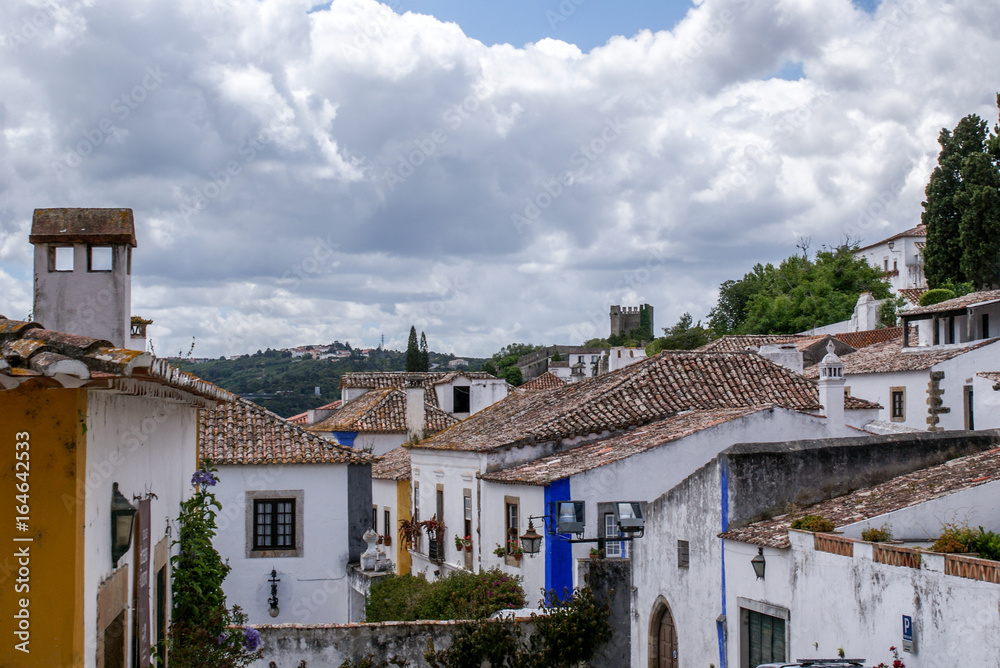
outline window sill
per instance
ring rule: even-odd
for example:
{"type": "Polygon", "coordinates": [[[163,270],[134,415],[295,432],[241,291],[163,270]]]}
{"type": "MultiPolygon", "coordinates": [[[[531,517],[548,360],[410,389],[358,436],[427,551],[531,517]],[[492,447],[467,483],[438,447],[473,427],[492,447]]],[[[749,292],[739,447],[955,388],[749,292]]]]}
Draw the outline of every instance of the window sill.
{"type": "Polygon", "coordinates": [[[260,550],[250,549],[247,554],[248,558],[291,558],[302,557],[302,549],[284,550],[260,550]]]}

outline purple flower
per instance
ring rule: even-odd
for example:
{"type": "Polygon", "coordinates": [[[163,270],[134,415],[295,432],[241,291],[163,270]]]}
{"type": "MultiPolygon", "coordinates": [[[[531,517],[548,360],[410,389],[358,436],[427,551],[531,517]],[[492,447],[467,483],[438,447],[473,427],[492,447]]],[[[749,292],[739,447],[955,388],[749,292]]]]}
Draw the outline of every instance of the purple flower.
{"type": "Polygon", "coordinates": [[[221,645],[227,642],[228,640],[228,635],[224,632],[218,636],[216,640],[217,644],[221,645]]]}
{"type": "Polygon", "coordinates": [[[218,480],[211,472],[203,470],[199,470],[192,475],[191,485],[201,485],[207,487],[214,486],[218,480]]]}
{"type": "Polygon", "coordinates": [[[259,632],[254,627],[246,626],[243,631],[244,635],[244,644],[249,651],[256,651],[261,643],[261,638],[259,632]]]}

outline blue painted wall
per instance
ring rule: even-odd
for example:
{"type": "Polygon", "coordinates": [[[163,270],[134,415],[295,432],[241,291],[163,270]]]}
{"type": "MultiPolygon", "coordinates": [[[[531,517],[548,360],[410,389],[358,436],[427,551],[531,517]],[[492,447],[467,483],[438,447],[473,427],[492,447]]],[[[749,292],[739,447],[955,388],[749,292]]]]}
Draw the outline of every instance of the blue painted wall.
{"type": "Polygon", "coordinates": [[[555,525],[551,515],[554,502],[570,500],[570,478],[565,478],[556,481],[547,486],[544,493],[545,511],[549,518],[546,527],[544,542],[545,550],[545,584],[546,590],[555,590],[560,597],[565,589],[572,593],[573,585],[573,562],[571,545],[568,541],[570,534],[553,535],[548,532],[549,527],[554,530],[555,525]]]}
{"type": "Polygon", "coordinates": [[[332,432],[338,443],[347,447],[353,447],[354,442],[359,432],[336,431],[332,432]]]}
{"type": "MultiPolygon", "coordinates": [[[[729,503],[728,496],[728,460],[723,458],[720,463],[721,520],[720,525],[722,534],[728,530],[728,507],[729,503]]],[[[722,607],[721,612],[724,616],[727,610],[726,591],[725,539],[720,538],[721,558],[721,595],[722,607]]],[[[723,622],[718,620],[717,625],[718,641],[720,656],[720,668],[726,668],[725,633],[723,622]]]]}

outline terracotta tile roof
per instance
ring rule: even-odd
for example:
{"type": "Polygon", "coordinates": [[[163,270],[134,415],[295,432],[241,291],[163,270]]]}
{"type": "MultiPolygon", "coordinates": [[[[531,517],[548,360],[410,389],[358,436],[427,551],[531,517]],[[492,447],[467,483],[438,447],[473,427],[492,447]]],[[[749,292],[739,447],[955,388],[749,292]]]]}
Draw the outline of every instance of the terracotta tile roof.
{"type": "Polygon", "coordinates": [[[409,449],[400,446],[391,450],[381,457],[383,459],[372,466],[372,479],[404,481],[411,479],[411,466],[410,453],[409,449]]]}
{"type": "Polygon", "coordinates": [[[771,409],[765,406],[695,411],[660,420],[610,437],[596,440],[517,466],[481,475],[481,479],[508,484],[547,485],[557,480],[615,462],[633,455],[679,439],[710,427],[754,413],[771,409]]]}
{"type": "Polygon", "coordinates": [[[566,381],[548,371],[535,378],[525,383],[517,388],[518,391],[526,391],[528,392],[553,389],[566,385],[566,381]]]}
{"type": "Polygon", "coordinates": [[[1000,372],[980,372],[975,375],[985,378],[989,380],[994,381],[993,390],[1000,390],[1000,372]]]}
{"type": "Polygon", "coordinates": [[[438,402],[434,386],[438,384],[449,382],[459,376],[464,376],[472,380],[495,379],[493,375],[483,372],[457,371],[449,372],[348,372],[341,377],[339,388],[370,389],[379,389],[394,388],[405,389],[412,383],[417,383],[423,386],[425,390],[425,402],[438,408],[438,402]]]}
{"type": "Polygon", "coordinates": [[[199,446],[201,457],[210,459],[217,464],[238,465],[332,463],[357,464],[371,463],[378,460],[369,454],[339,445],[310,432],[243,398],[212,410],[203,410],[200,423],[199,446]]]}
{"type": "Polygon", "coordinates": [[[1000,448],[951,460],[943,464],[913,472],[852,493],[800,508],[793,514],[783,515],[723,533],[724,538],[765,547],[786,548],[790,546],[788,532],[791,521],[806,514],[821,515],[839,527],[859,522],[987,483],[1000,480],[1000,448]]]}
{"type": "Polygon", "coordinates": [[[925,307],[920,307],[906,311],[900,313],[900,317],[907,318],[908,316],[964,309],[972,305],[982,302],[1000,300],[1000,290],[992,290],[972,293],[925,307]]]}
{"type": "MultiPolygon", "coordinates": [[[[317,432],[342,431],[380,433],[406,432],[406,392],[390,387],[385,389],[371,390],[348,402],[330,416],[316,424],[308,427],[309,431],[317,432]]],[[[458,422],[456,418],[434,406],[425,403],[425,430],[436,432],[458,422]]]]}
{"type": "Polygon", "coordinates": [[[921,223],[914,227],[859,249],[854,252],[860,252],[887,242],[902,238],[911,237],[926,237],[926,226],[921,223]]]}
{"type": "MultiPolygon", "coordinates": [[[[184,392],[201,405],[206,401],[233,401],[234,395],[192,374],[180,371],[162,359],[158,359],[147,353],[115,347],[108,341],[44,329],[38,323],[9,320],[0,315],[0,388],[9,389],[22,382],[36,382],[52,386],[108,388],[127,393],[157,392],[156,386],[164,386],[184,392]]],[[[173,398],[183,399],[183,395],[174,394],[173,398]]]]}
{"type": "Polygon", "coordinates": [[[833,336],[837,339],[856,349],[858,349],[893,339],[902,337],[902,327],[892,327],[879,329],[835,334],[833,336]]]}
{"type": "Polygon", "coordinates": [[[58,242],[126,244],[136,247],[133,211],[127,208],[112,209],[106,208],[54,208],[52,209],[35,209],[29,239],[32,244],[58,242]]]}
{"type": "MultiPolygon", "coordinates": [[[[686,351],[665,351],[618,370],[545,392],[515,393],[421,443],[419,447],[483,451],[523,442],[548,441],[613,431],[644,424],[691,410],[725,409],[774,404],[799,411],[818,411],[818,391],[814,383],[795,373],[752,353],[702,353],[686,351]]],[[[856,399],[848,408],[878,406],[856,399]]]]}
{"type": "MultiPolygon", "coordinates": [[[[940,363],[997,341],[997,339],[989,339],[977,342],[967,346],[950,347],[915,347],[903,348],[901,338],[867,346],[841,358],[845,375],[894,372],[917,371],[927,370],[940,363]]],[[[805,370],[804,375],[808,378],[818,378],[818,369],[813,367],[805,370]]]]}
{"type": "Polygon", "coordinates": [[[920,298],[929,288],[900,288],[898,291],[908,302],[918,307],[920,298]]]}
{"type": "MultiPolygon", "coordinates": [[[[306,411],[292,416],[286,419],[293,424],[306,425],[308,420],[308,411],[306,411]]],[[[341,400],[339,399],[324,405],[320,406],[312,410],[330,410],[339,408],[341,404],[341,400]]]]}
{"type": "Polygon", "coordinates": [[[793,334],[789,335],[727,335],[706,344],[694,350],[694,352],[743,352],[750,348],[757,349],[764,345],[774,345],[793,342],[797,344],[803,339],[807,339],[811,343],[819,337],[793,334]]]}

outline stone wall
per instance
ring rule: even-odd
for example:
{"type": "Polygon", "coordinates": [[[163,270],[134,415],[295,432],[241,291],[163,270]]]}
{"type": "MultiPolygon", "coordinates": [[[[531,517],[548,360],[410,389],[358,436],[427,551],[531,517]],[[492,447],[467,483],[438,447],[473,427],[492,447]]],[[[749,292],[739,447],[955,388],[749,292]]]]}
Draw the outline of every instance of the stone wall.
{"type": "Polygon", "coordinates": [[[840,439],[823,439],[777,443],[739,444],[720,454],[728,470],[730,528],[751,521],[762,512],[783,512],[786,504],[806,505],[837,496],[958,457],[1000,447],[1000,429],[987,431],[919,433],[840,439]]]}
{"type": "MultiPolygon", "coordinates": [[[[436,650],[448,648],[460,627],[461,621],[421,621],[417,622],[389,622],[368,624],[316,625],[263,625],[257,627],[263,642],[263,659],[251,664],[251,668],[336,668],[348,659],[359,660],[369,657],[375,665],[395,659],[404,659],[411,668],[419,668],[429,666],[423,656],[431,642],[436,650]]],[[[531,634],[531,621],[520,620],[514,623],[522,624],[525,637],[531,634]]]]}

